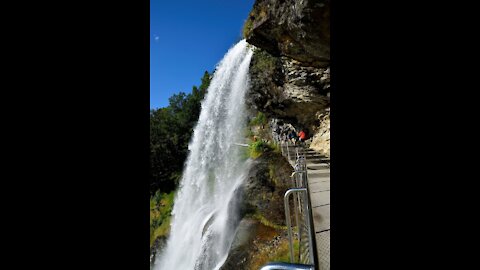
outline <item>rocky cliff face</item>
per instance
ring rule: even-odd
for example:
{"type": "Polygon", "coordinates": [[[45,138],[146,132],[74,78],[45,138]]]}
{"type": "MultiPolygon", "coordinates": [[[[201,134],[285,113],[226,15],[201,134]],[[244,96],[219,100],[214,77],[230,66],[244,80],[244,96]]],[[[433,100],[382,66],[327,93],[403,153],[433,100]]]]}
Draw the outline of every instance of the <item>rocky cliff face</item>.
{"type": "Polygon", "coordinates": [[[247,180],[240,192],[243,199],[240,208],[240,212],[242,217],[227,259],[220,270],[235,269],[259,269],[259,265],[263,265],[267,262],[266,258],[258,258],[254,255],[261,252],[264,257],[266,252],[273,256],[276,251],[275,247],[281,239],[286,242],[285,214],[284,210],[283,197],[285,193],[291,186],[291,181],[288,176],[294,171],[291,166],[280,153],[269,151],[264,153],[256,160],[254,165],[249,173],[247,180]]]}
{"type": "MultiPolygon", "coordinates": [[[[247,97],[247,105],[252,109],[251,114],[252,118],[260,119],[258,112],[262,112],[266,117],[265,121],[255,121],[257,126],[250,126],[251,137],[255,140],[269,140],[286,130],[305,129],[312,139],[311,147],[327,156],[330,154],[330,40],[329,27],[330,1],[314,0],[257,0],[245,25],[244,33],[248,42],[256,47],[250,66],[251,87],[247,97]]],[[[222,269],[258,269],[269,261],[287,260],[288,252],[283,204],[283,196],[286,190],[292,187],[289,177],[293,169],[278,152],[266,152],[256,160],[242,191],[243,204],[241,208],[242,218],[228,257],[222,269]]]]}
{"type": "Polygon", "coordinates": [[[330,0],[257,0],[248,18],[246,33],[247,42],[256,46],[264,49],[274,56],[285,56],[310,66],[324,67],[329,65],[330,55],[330,0]]]}
{"type": "Polygon", "coordinates": [[[292,124],[297,129],[306,129],[310,135],[314,135],[312,147],[329,156],[329,143],[330,77],[330,33],[329,28],[330,0],[257,0],[247,20],[244,33],[248,42],[256,47],[250,68],[251,86],[248,102],[251,107],[266,114],[270,118],[276,118],[292,124]]]}
{"type": "Polygon", "coordinates": [[[310,147],[311,148],[327,156],[330,156],[330,115],[328,110],[325,114],[322,113],[318,114],[318,119],[320,123],[316,133],[313,137],[311,142],[310,147]]]}

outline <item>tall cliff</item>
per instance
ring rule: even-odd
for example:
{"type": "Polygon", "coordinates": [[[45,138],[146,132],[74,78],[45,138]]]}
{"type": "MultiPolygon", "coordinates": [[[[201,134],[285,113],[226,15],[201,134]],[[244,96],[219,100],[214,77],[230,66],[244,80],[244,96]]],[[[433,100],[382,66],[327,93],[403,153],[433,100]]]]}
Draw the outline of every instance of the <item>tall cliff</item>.
{"type": "Polygon", "coordinates": [[[221,269],[258,269],[267,262],[276,261],[288,261],[288,245],[283,204],[283,196],[286,190],[291,188],[290,176],[293,169],[281,154],[278,146],[268,143],[277,132],[294,129],[298,132],[301,128],[314,138],[309,146],[329,157],[330,153],[330,36],[329,27],[330,1],[314,0],[257,0],[245,23],[244,34],[247,41],[255,47],[249,71],[251,80],[246,102],[251,111],[251,117],[247,132],[254,142],[250,147],[264,145],[263,155],[254,160],[255,164],[241,193],[243,204],[242,218],[228,257],[221,269]]]}
{"type": "Polygon", "coordinates": [[[290,124],[297,129],[306,129],[308,134],[313,137],[311,148],[330,156],[330,0],[257,0],[254,5],[245,24],[244,33],[246,40],[256,48],[250,67],[251,87],[247,101],[254,110],[262,112],[270,119],[290,124]]]}

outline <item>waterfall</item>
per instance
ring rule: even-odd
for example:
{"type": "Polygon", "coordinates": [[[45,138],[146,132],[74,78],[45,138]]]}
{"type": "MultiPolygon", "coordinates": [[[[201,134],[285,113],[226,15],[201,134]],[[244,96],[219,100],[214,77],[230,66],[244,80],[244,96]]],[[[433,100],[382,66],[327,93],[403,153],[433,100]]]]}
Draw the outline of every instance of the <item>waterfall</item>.
{"type": "Polygon", "coordinates": [[[185,165],[182,178],[174,202],[170,235],[164,248],[155,263],[154,270],[190,270],[194,269],[203,270],[219,269],[225,262],[239,222],[238,211],[238,191],[248,174],[250,162],[242,157],[242,147],[234,144],[244,141],[245,136],[244,132],[246,124],[245,95],[249,85],[248,69],[253,52],[247,45],[246,40],[242,40],[229,50],[217,66],[204,100],[198,122],[194,130],[193,138],[189,145],[190,152],[185,165]]]}

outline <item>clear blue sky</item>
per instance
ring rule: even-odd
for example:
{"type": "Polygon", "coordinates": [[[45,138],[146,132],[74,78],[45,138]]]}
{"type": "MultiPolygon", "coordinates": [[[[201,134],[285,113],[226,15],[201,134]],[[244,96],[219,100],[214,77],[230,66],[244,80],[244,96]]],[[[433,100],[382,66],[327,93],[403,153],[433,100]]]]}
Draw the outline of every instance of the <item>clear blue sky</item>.
{"type": "Polygon", "coordinates": [[[150,108],[168,107],[168,99],[173,93],[183,92],[190,93],[194,85],[199,86],[205,70],[212,72],[216,65],[231,46],[241,39],[243,24],[253,6],[254,0],[177,0],[171,1],[151,0],[150,7],[150,108]]]}

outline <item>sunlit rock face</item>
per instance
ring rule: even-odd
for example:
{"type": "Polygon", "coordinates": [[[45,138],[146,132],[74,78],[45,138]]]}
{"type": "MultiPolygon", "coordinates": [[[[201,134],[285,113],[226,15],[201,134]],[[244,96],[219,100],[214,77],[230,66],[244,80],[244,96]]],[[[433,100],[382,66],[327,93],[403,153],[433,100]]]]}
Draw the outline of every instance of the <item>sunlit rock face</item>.
{"type": "Polygon", "coordinates": [[[323,154],[328,157],[330,157],[330,116],[329,112],[325,113],[322,113],[318,114],[318,118],[320,123],[312,140],[310,147],[315,150],[323,154]]]}
{"type": "Polygon", "coordinates": [[[248,18],[250,26],[247,32],[247,42],[256,46],[264,49],[274,56],[278,56],[283,55],[301,62],[309,66],[323,67],[328,66],[330,59],[330,0],[257,0],[248,18]]]}

